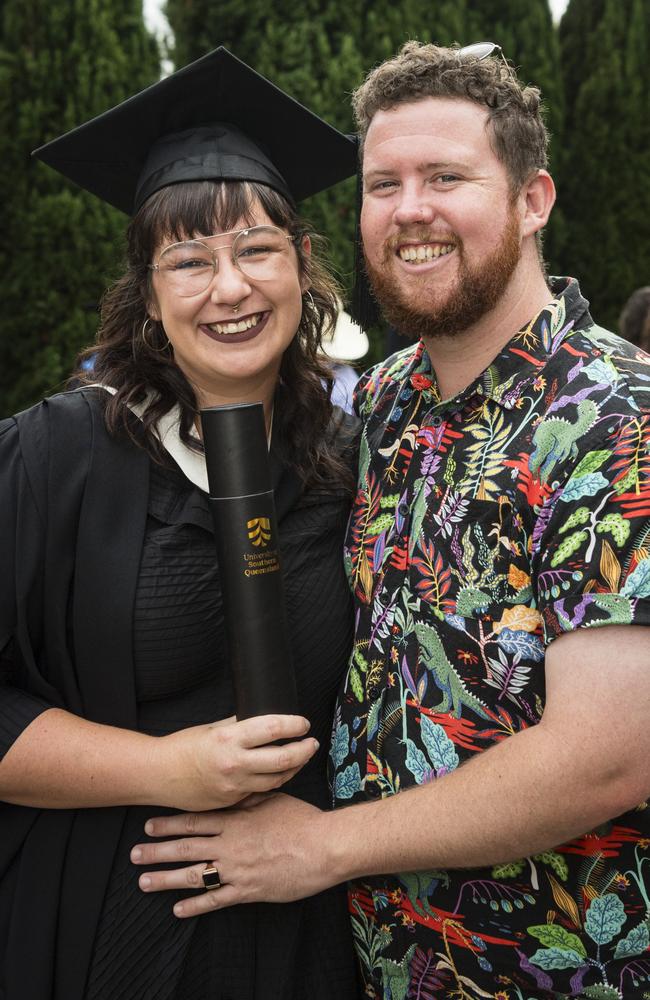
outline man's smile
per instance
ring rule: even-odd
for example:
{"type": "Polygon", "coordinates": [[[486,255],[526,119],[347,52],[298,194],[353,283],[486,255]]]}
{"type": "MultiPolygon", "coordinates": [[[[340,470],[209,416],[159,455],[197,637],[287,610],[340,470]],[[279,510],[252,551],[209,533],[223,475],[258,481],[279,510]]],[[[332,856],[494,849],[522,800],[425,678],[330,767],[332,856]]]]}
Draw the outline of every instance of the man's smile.
{"type": "Polygon", "coordinates": [[[455,248],[455,244],[451,243],[420,243],[416,244],[404,244],[399,246],[397,252],[401,260],[410,263],[425,263],[447,255],[453,252],[455,248]]]}

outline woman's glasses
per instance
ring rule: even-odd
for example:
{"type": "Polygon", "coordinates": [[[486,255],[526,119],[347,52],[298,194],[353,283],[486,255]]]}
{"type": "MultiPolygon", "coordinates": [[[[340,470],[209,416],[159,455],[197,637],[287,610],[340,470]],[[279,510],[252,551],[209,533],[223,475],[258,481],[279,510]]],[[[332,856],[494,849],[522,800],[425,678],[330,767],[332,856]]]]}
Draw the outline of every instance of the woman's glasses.
{"type": "Polygon", "coordinates": [[[256,226],[248,229],[174,243],[163,249],[156,264],[148,265],[150,269],[156,271],[174,293],[182,297],[188,297],[200,294],[208,289],[218,271],[219,265],[216,251],[230,247],[232,263],[247,277],[253,280],[271,280],[280,276],[290,259],[290,246],[295,239],[274,226],[256,226]],[[231,242],[210,246],[209,241],[230,236],[234,237],[231,242]]]}

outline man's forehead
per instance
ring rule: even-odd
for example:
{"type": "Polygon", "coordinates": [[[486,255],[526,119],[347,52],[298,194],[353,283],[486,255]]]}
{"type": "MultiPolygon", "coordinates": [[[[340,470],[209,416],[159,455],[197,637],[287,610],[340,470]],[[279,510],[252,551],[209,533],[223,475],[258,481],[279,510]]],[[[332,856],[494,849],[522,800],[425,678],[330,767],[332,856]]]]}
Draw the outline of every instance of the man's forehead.
{"type": "Polygon", "coordinates": [[[396,129],[415,132],[422,131],[425,135],[435,130],[449,129],[453,130],[471,128],[478,133],[484,132],[488,117],[488,109],[471,100],[453,97],[436,97],[426,96],[414,101],[401,102],[390,108],[377,111],[371,120],[366,139],[367,144],[372,137],[384,134],[396,129]]]}
{"type": "Polygon", "coordinates": [[[420,155],[424,146],[432,151],[440,149],[445,160],[450,157],[471,157],[479,152],[483,155],[489,151],[489,139],[487,131],[488,117],[487,109],[471,101],[460,98],[425,97],[417,101],[399,104],[391,108],[378,111],[372,119],[364,144],[364,166],[368,166],[368,162],[392,153],[420,155]]]}

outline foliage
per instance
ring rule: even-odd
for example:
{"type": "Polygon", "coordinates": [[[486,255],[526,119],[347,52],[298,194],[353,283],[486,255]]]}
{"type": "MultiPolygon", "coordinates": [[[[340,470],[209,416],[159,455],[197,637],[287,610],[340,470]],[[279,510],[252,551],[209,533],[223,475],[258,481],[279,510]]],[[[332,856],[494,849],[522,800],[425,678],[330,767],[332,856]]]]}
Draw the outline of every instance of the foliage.
{"type": "Polygon", "coordinates": [[[559,202],[566,221],[567,240],[558,260],[563,272],[579,275],[584,294],[591,300],[593,314],[600,324],[614,329],[623,304],[636,287],[647,284],[650,271],[650,121],[650,64],[647,58],[647,46],[650,39],[650,7],[645,0],[571,0],[560,25],[561,57],[566,99],[566,155],[562,163],[558,182],[559,202]]]}
{"type": "MultiPolygon", "coordinates": [[[[349,95],[373,66],[393,54],[408,37],[445,44],[490,39],[499,43],[523,80],[541,86],[551,137],[551,165],[559,198],[544,238],[551,273],[576,274],[599,322],[614,328],[623,303],[634,288],[647,283],[650,270],[650,62],[644,57],[650,35],[650,7],[645,0],[571,0],[558,30],[552,26],[547,0],[440,0],[433,10],[417,0],[390,3],[385,0],[306,0],[301,6],[287,0],[220,0],[167,0],[167,12],[175,37],[174,62],[178,67],[222,44],[342,131],[353,131],[349,95]]],[[[79,348],[94,338],[100,294],[118,270],[124,218],[29,157],[30,150],[154,81],[160,69],[156,44],[144,29],[140,2],[117,0],[108,5],[98,0],[3,0],[0,9],[0,187],[5,207],[0,266],[3,313],[0,331],[0,416],[25,406],[62,383],[79,348]]],[[[355,182],[351,179],[301,205],[315,230],[327,236],[331,257],[349,294],[353,281],[356,208],[355,182]]],[[[372,333],[368,364],[384,356],[384,331],[372,333]]],[[[302,139],[296,135],[296,156],[302,139]]]]}
{"type": "Polygon", "coordinates": [[[156,43],[144,29],[140,4],[132,0],[118,0],[109,6],[97,0],[29,0],[4,0],[1,10],[0,59],[0,188],[5,206],[0,254],[0,290],[3,306],[0,340],[0,417],[16,411],[57,389],[67,376],[79,348],[92,341],[97,324],[97,305],[103,290],[117,271],[125,217],[62,179],[57,173],[29,157],[32,149],[116,104],[121,98],[158,78],[159,61],[156,43]]]}

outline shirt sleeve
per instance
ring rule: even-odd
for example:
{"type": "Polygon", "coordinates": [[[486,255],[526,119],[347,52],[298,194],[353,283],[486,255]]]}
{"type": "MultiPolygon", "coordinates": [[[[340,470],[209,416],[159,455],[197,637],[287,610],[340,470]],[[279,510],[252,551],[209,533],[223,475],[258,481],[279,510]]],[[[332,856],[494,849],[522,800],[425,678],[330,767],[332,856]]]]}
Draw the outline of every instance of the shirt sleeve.
{"type": "Polygon", "coordinates": [[[650,625],[650,415],[639,415],[618,420],[612,417],[602,434],[578,455],[538,516],[532,540],[532,553],[538,610],[542,616],[546,644],[566,632],[583,627],[628,624],[650,625]]]}

